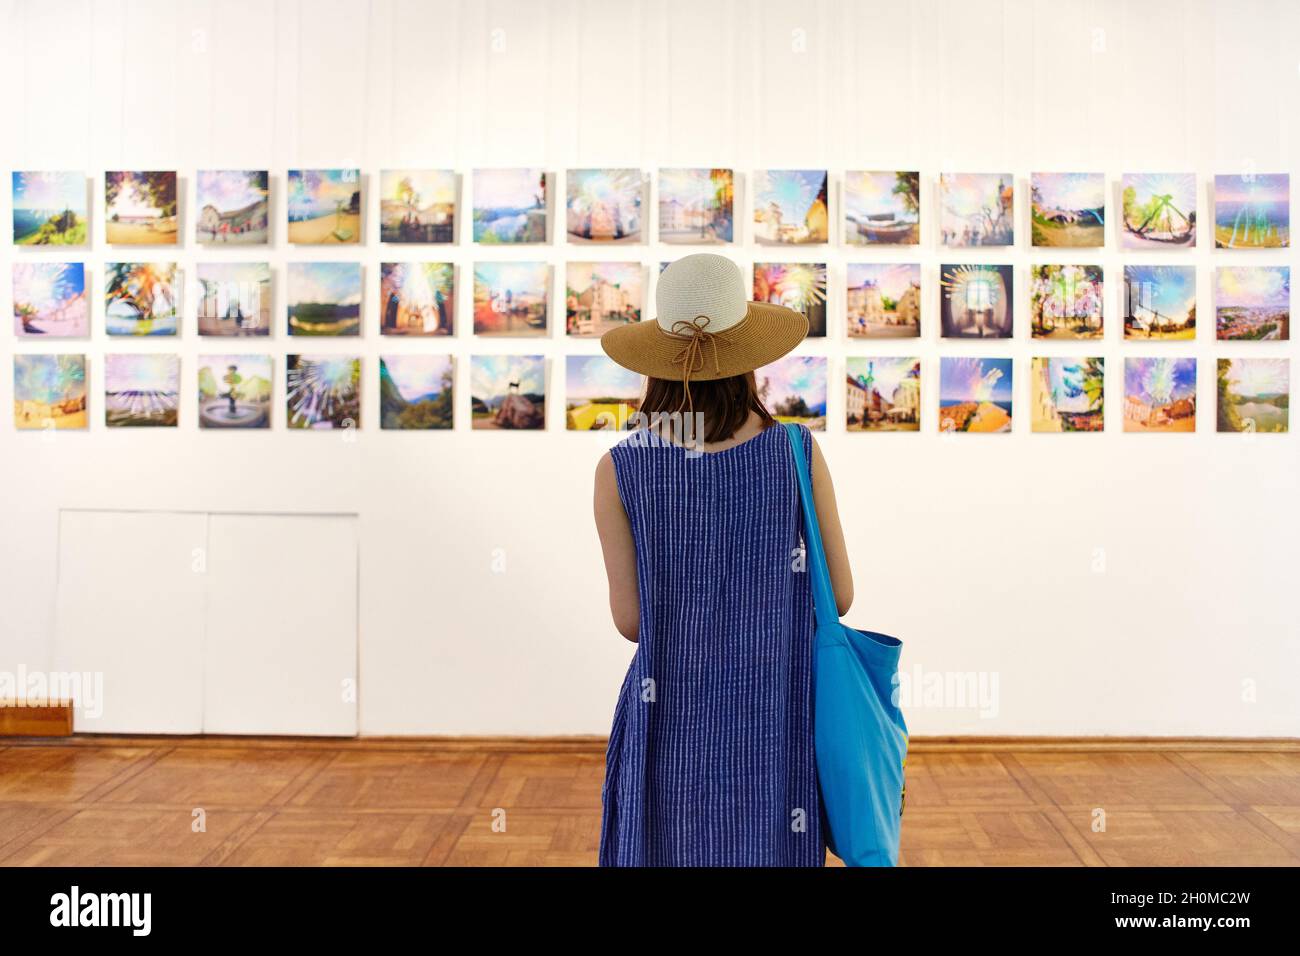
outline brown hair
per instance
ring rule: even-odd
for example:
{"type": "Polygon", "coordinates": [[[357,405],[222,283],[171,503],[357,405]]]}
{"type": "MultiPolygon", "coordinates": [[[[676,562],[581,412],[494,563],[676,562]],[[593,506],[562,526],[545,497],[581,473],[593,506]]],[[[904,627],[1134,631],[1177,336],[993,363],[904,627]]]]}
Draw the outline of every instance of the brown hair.
{"type": "Polygon", "coordinates": [[[647,377],[645,394],[638,411],[648,417],[658,413],[666,414],[691,410],[702,417],[704,429],[703,441],[709,443],[724,441],[732,437],[747,419],[751,411],[757,413],[764,429],[776,423],[759,396],[754,373],[750,371],[739,375],[713,380],[690,382],[689,407],[682,381],[647,377]]]}

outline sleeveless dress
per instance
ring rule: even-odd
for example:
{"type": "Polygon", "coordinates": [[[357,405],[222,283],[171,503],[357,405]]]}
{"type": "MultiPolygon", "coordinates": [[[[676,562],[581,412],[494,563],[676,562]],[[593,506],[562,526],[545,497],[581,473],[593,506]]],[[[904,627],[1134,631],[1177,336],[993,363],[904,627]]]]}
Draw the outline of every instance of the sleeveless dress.
{"type": "MultiPolygon", "coordinates": [[[[639,644],[618,696],[607,753],[599,861],[602,866],[823,866],[826,858],[813,749],[812,674],[813,614],[809,576],[795,559],[802,544],[802,521],[791,445],[783,427],[772,425],[753,438],[720,452],[696,453],[639,432],[611,449],[619,493],[630,522],[635,545],[640,601],[639,644]]],[[[804,456],[811,456],[811,433],[801,428],[804,456]]]]}

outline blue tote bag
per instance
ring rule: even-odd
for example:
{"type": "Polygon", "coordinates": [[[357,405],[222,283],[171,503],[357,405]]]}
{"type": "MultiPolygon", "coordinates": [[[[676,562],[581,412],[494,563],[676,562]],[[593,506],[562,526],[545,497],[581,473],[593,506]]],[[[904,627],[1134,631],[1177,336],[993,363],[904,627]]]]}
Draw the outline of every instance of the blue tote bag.
{"type": "Polygon", "coordinates": [[[848,866],[897,866],[904,795],[904,767],[908,741],[906,723],[896,702],[897,670],[902,644],[897,638],[852,628],[839,622],[816,512],[799,426],[787,423],[786,428],[793,450],[803,514],[807,568],[811,576],[815,616],[814,655],[814,737],[816,761],[828,847],[848,866]]]}

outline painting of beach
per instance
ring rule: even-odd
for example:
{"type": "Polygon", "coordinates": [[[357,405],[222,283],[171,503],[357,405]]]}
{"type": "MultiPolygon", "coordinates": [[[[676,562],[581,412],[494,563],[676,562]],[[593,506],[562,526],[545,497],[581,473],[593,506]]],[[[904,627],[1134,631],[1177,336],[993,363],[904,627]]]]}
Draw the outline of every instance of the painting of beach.
{"type": "Polygon", "coordinates": [[[755,263],[753,267],[753,295],[755,301],[778,304],[802,313],[807,317],[809,324],[808,337],[824,337],[826,333],[827,303],[827,268],[825,263],[755,263]]]}
{"type": "Polygon", "coordinates": [[[454,287],[455,267],[451,262],[381,263],[380,283],[381,335],[436,336],[453,334],[455,303],[454,287]]]}
{"type": "Polygon", "coordinates": [[[199,422],[200,428],[228,428],[265,429],[270,427],[270,415],[273,381],[273,358],[269,355],[240,354],[236,355],[205,355],[198,358],[198,390],[199,422]]]}
{"type": "Polygon", "coordinates": [[[1008,433],[1012,428],[1013,394],[1012,382],[1013,364],[1010,358],[940,357],[940,403],[939,432],[1008,433]]]}
{"type": "Polygon", "coordinates": [[[511,355],[485,356],[473,355],[471,359],[470,379],[472,430],[540,430],[545,428],[545,358],[540,355],[511,355]]]}
{"type": "Polygon", "coordinates": [[[572,337],[598,337],[608,330],[640,320],[642,313],[644,268],[640,262],[569,262],[566,267],[566,333],[572,337]]]}
{"type": "Polygon", "coordinates": [[[180,360],[178,355],[152,354],[107,354],[105,358],[105,423],[107,427],[173,427],[177,426],[180,386],[180,360]]]}
{"type": "Polygon", "coordinates": [[[1071,358],[1033,357],[1031,372],[1031,431],[1038,433],[1100,431],[1104,430],[1104,359],[1100,357],[1071,358]]]}
{"type": "Polygon", "coordinates": [[[85,337],[90,333],[89,303],[86,292],[85,268],[82,262],[32,262],[20,261],[14,263],[12,270],[12,294],[15,334],[19,336],[42,336],[52,338],[85,337]]]}
{"type": "Polygon", "coordinates": [[[1011,173],[993,174],[941,173],[939,184],[941,245],[952,248],[1014,245],[1014,178],[1011,173]]]}
{"type": "Polygon", "coordinates": [[[173,171],[110,171],[105,173],[105,219],[106,239],[109,244],[138,245],[175,245],[178,240],[177,172],[173,171]]]}
{"type": "Polygon", "coordinates": [[[850,338],[914,338],[920,336],[921,286],[921,268],[919,263],[848,263],[847,268],[847,288],[846,299],[847,333],[850,338]]]}
{"type": "Polygon", "coordinates": [[[286,389],[287,426],[292,429],[321,430],[360,428],[361,358],[353,356],[288,354],[287,358],[286,389]]]}
{"type": "Polygon", "coordinates": [[[828,216],[828,178],[826,170],[761,170],[754,173],[753,192],[753,218],[754,240],[761,245],[823,244],[829,241],[828,216]]]}
{"type": "Polygon", "coordinates": [[[1222,432],[1259,432],[1280,433],[1289,431],[1289,374],[1290,360],[1286,358],[1219,358],[1217,362],[1217,431],[1222,432]]]}
{"type": "Polygon", "coordinates": [[[903,431],[916,432],[920,429],[921,360],[915,357],[877,356],[869,357],[850,356],[846,361],[846,430],[851,431],[903,431]]]}
{"type": "Polygon", "coordinates": [[[849,171],[844,174],[843,197],[846,244],[855,246],[876,245],[915,245],[919,244],[920,174],[915,171],[891,171],[887,172],[849,171]]]}
{"type": "Polygon", "coordinates": [[[1216,336],[1219,340],[1248,341],[1289,340],[1290,285],[1289,281],[1290,267],[1285,265],[1271,266],[1217,267],[1215,274],[1215,302],[1216,336]]]}
{"type": "Polygon", "coordinates": [[[827,360],[825,356],[788,355],[754,372],[760,400],[776,419],[783,423],[799,423],[815,431],[825,431],[828,382],[827,375],[827,360]]]}
{"type": "Polygon", "coordinates": [[[1289,174],[1253,174],[1216,175],[1214,183],[1214,214],[1215,244],[1216,248],[1257,249],[1289,247],[1289,174]]]}
{"type": "Polygon", "coordinates": [[[86,358],[79,354],[40,354],[36,355],[13,355],[14,427],[21,430],[66,429],[70,430],[85,429],[87,425],[86,382],[86,358]]]}
{"type": "Polygon", "coordinates": [[[1031,211],[1032,245],[1036,247],[1102,247],[1104,243],[1105,199],[1105,179],[1103,173],[1032,173],[1031,178],[1031,211]]]}
{"type": "Polygon", "coordinates": [[[1129,357],[1125,360],[1124,432],[1194,432],[1196,427],[1196,358],[1159,358],[1129,357]]]}
{"type": "Polygon", "coordinates": [[[380,357],[380,387],[381,429],[396,430],[444,430],[453,428],[454,394],[454,370],[453,357],[449,355],[385,355],[380,357]]]}
{"type": "Polygon", "coordinates": [[[623,430],[627,428],[629,418],[637,411],[644,386],[644,377],[618,365],[604,355],[568,355],[566,359],[565,385],[566,397],[566,429],[571,430],[623,430]]]}
{"type": "Polygon", "coordinates": [[[964,265],[946,264],[941,267],[940,290],[941,318],[941,336],[956,338],[1011,338],[1013,329],[1013,270],[1011,265],[968,264],[964,265]]]}
{"type": "Polygon", "coordinates": [[[547,241],[547,189],[545,172],[537,168],[514,168],[510,169],[480,169],[473,172],[472,232],[474,243],[493,244],[543,243],[547,241]]]}
{"type": "Polygon", "coordinates": [[[1088,339],[1101,338],[1103,334],[1103,269],[1098,265],[1032,265],[1030,271],[1031,332],[1035,339],[1088,339]]]}
{"type": "Polygon", "coordinates": [[[288,171],[288,242],[292,244],[360,244],[362,207],[361,198],[361,176],[359,168],[342,169],[292,169],[288,171]]]}
{"type": "Polygon", "coordinates": [[[455,242],[457,174],[450,170],[429,170],[403,169],[382,171],[380,175],[380,241],[386,243],[410,243],[449,244],[455,242]]]}
{"type": "Polygon", "coordinates": [[[229,263],[201,262],[196,265],[199,285],[198,331],[201,336],[269,336],[271,331],[271,271],[269,263],[229,263]]]}
{"type": "Polygon", "coordinates": [[[13,171],[12,179],[13,244],[18,245],[85,245],[87,241],[87,189],[85,175],[80,172],[52,171],[13,171]]]}
{"type": "Polygon", "coordinates": [[[1124,272],[1124,338],[1138,340],[1190,340],[1196,337],[1196,279],[1194,266],[1126,266],[1124,272]]]}
{"type": "Polygon", "coordinates": [[[1138,174],[1123,174],[1121,185],[1120,245],[1122,249],[1138,251],[1170,251],[1195,247],[1196,243],[1196,179],[1194,174],[1138,174]]]}
{"type": "Polygon", "coordinates": [[[659,237],[661,242],[669,244],[716,244],[732,242],[734,237],[734,175],[731,169],[666,169],[660,170],[658,179],[659,213],[659,237]]]}
{"type": "Polygon", "coordinates": [[[179,271],[176,263],[132,263],[106,263],[105,321],[107,335],[144,336],[176,336],[179,328],[179,271]]]}
{"type": "Polygon", "coordinates": [[[547,335],[548,297],[550,266],[543,262],[481,262],[474,265],[474,294],[473,309],[474,331],[475,335],[510,337],[538,337],[547,335]]]}
{"type": "Polygon", "coordinates": [[[249,170],[229,171],[199,170],[196,177],[196,195],[198,211],[196,226],[196,239],[200,244],[211,245],[236,244],[263,244],[268,241],[269,211],[269,176],[267,170],[249,170]]]}

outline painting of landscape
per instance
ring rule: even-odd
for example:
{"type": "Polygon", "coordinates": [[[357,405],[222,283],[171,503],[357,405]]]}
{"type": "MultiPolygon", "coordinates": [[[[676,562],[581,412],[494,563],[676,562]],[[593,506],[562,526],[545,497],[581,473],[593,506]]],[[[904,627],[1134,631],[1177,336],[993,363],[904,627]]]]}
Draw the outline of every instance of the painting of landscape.
{"type": "Polygon", "coordinates": [[[472,210],[473,242],[485,244],[543,243],[547,241],[547,187],[545,171],[535,168],[480,169],[473,172],[473,205],[472,210]]]}
{"type": "Polygon", "coordinates": [[[545,428],[545,358],[540,355],[510,355],[488,356],[473,355],[471,359],[470,381],[472,429],[477,430],[540,430],[545,428]]]}
{"type": "Polygon", "coordinates": [[[640,320],[642,313],[644,268],[640,262],[569,262],[566,267],[566,333],[573,337],[598,337],[608,330],[640,320]]]}
{"type": "Polygon", "coordinates": [[[828,209],[828,178],[826,170],[761,170],[754,173],[753,218],[754,241],[761,245],[822,244],[829,242],[828,209]]]}
{"type": "Polygon", "coordinates": [[[288,170],[288,241],[293,244],[359,244],[361,232],[361,170],[350,168],[344,169],[288,170]]]}
{"type": "Polygon", "coordinates": [[[876,432],[897,431],[916,432],[920,429],[921,361],[915,357],[879,356],[867,357],[851,356],[846,359],[846,430],[851,431],[869,431],[876,432]]]}
{"type": "Polygon", "coordinates": [[[1289,358],[1220,358],[1217,362],[1217,431],[1222,432],[1257,432],[1280,433],[1289,431],[1289,358]]]}
{"type": "Polygon", "coordinates": [[[1169,251],[1194,247],[1196,243],[1196,179],[1194,174],[1139,174],[1123,174],[1121,185],[1121,219],[1120,228],[1121,248],[1126,250],[1169,251]]]}
{"type": "Polygon", "coordinates": [[[410,243],[449,244],[455,242],[457,174],[450,170],[431,170],[403,169],[382,171],[380,177],[380,241],[386,243],[410,243]]]}
{"type": "Polygon", "coordinates": [[[734,174],[732,169],[664,169],[659,171],[659,237],[661,242],[669,244],[715,244],[732,242],[734,237],[734,174]]]}
{"type": "Polygon", "coordinates": [[[815,431],[824,431],[826,427],[827,381],[827,358],[822,356],[788,355],[768,365],[758,369],[754,372],[759,396],[765,406],[778,421],[800,423],[815,431]]]}
{"type": "Polygon", "coordinates": [[[855,246],[872,245],[919,245],[920,175],[918,171],[847,171],[844,175],[843,195],[846,244],[855,246]]]}
{"type": "Polygon", "coordinates": [[[629,418],[638,409],[644,385],[644,377],[620,366],[604,355],[568,355],[566,359],[566,429],[571,430],[623,430],[627,427],[629,418]]]}
{"type": "Polygon", "coordinates": [[[827,325],[827,268],[825,263],[755,263],[753,267],[753,296],[755,301],[777,304],[804,313],[809,323],[808,337],[825,337],[827,325]]]}
{"type": "Polygon", "coordinates": [[[1104,243],[1105,199],[1105,178],[1103,173],[1033,173],[1030,180],[1032,245],[1036,247],[1102,247],[1104,243]]]}
{"type": "Polygon", "coordinates": [[[269,176],[267,170],[239,170],[233,171],[199,170],[196,177],[196,195],[198,210],[195,236],[200,244],[216,245],[227,244],[266,244],[269,236],[269,176]]]}
{"type": "Polygon", "coordinates": [[[269,355],[241,354],[237,355],[205,355],[198,358],[198,388],[199,424],[201,428],[228,428],[265,429],[271,426],[270,416],[273,381],[273,358],[269,355]]]}
{"type": "Polygon", "coordinates": [[[175,263],[106,263],[105,321],[107,335],[174,336],[178,334],[179,320],[179,271],[175,263]]]}
{"type": "Polygon", "coordinates": [[[80,172],[50,171],[13,171],[12,179],[13,244],[18,245],[86,245],[88,236],[87,191],[85,175],[80,172]]]}
{"type": "Polygon", "coordinates": [[[1011,173],[992,174],[941,173],[939,184],[941,245],[952,248],[1014,245],[1014,179],[1011,173]]]}
{"type": "Polygon", "coordinates": [[[1011,338],[1013,329],[1013,266],[977,264],[955,265],[946,264],[941,267],[940,290],[941,318],[941,336],[958,338],[1011,338]]]}
{"type": "Polygon", "coordinates": [[[362,272],[360,262],[302,262],[288,264],[288,333],[295,336],[356,336],[360,334],[362,288],[362,272]]]}
{"type": "Polygon", "coordinates": [[[196,267],[200,294],[197,312],[199,335],[204,336],[242,337],[247,336],[269,336],[271,331],[271,269],[268,263],[199,262],[196,267]]]}
{"type": "Polygon", "coordinates": [[[1215,244],[1216,248],[1260,249],[1289,247],[1289,174],[1252,174],[1216,175],[1214,185],[1214,216],[1215,244]]]}
{"type": "Polygon", "coordinates": [[[1103,337],[1103,269],[1098,265],[1035,265],[1030,267],[1031,335],[1037,339],[1094,339],[1103,337]]]}
{"type": "Polygon", "coordinates": [[[440,336],[453,334],[455,307],[454,285],[455,265],[447,262],[381,263],[380,282],[381,334],[397,336],[440,336]]]}
{"type": "Polygon", "coordinates": [[[1143,340],[1190,340],[1196,337],[1196,279],[1194,266],[1126,266],[1124,272],[1124,338],[1143,340]]]}
{"type": "Polygon", "coordinates": [[[14,392],[14,427],[21,430],[65,429],[74,430],[87,428],[86,361],[84,354],[46,354],[28,355],[18,354],[13,356],[14,392]]]}
{"type": "Polygon", "coordinates": [[[566,227],[569,241],[633,243],[641,241],[644,180],[640,170],[628,168],[603,169],[571,169],[567,171],[566,227]]]}
{"type": "Polygon", "coordinates": [[[287,426],[292,429],[319,430],[360,428],[361,358],[353,356],[288,354],[287,359],[286,388],[287,426]]]}
{"type": "Polygon", "coordinates": [[[391,430],[444,430],[453,428],[454,367],[452,355],[382,355],[380,359],[380,406],[381,428],[391,430]]]}
{"type": "Polygon", "coordinates": [[[1124,432],[1194,432],[1196,427],[1196,358],[1161,358],[1129,357],[1125,360],[1124,432]]]}
{"type": "Polygon", "coordinates": [[[84,337],[90,333],[89,303],[86,292],[85,268],[81,262],[32,262],[20,261],[14,263],[12,271],[12,294],[15,334],[19,336],[43,336],[53,338],[84,337]]]}
{"type": "Polygon", "coordinates": [[[105,173],[105,218],[106,240],[110,244],[153,245],[175,245],[178,239],[177,173],[173,171],[110,171],[105,173]]]}
{"type": "Polygon", "coordinates": [[[107,427],[173,427],[177,426],[180,386],[180,360],[178,355],[152,354],[107,354],[105,358],[105,423],[107,427]]]}
{"type": "Polygon", "coordinates": [[[1217,267],[1215,274],[1215,303],[1216,337],[1221,340],[1246,341],[1289,340],[1290,284],[1290,267],[1285,265],[1271,266],[1217,267]]]}
{"type": "Polygon", "coordinates": [[[1010,433],[1012,425],[1013,399],[1012,379],[1013,364],[1011,358],[940,357],[940,403],[939,432],[1010,433]]]}
{"type": "Polygon", "coordinates": [[[921,267],[919,263],[848,263],[847,268],[847,288],[846,299],[847,333],[850,338],[914,338],[920,336],[921,291],[921,267]]]}
{"type": "Polygon", "coordinates": [[[481,262],[474,265],[474,295],[473,308],[474,330],[475,335],[510,337],[537,337],[547,335],[548,293],[550,266],[544,262],[481,262]]]}
{"type": "Polygon", "coordinates": [[[1031,431],[1038,433],[1100,431],[1104,430],[1104,359],[1100,357],[1068,358],[1039,356],[1032,359],[1031,378],[1031,431]]]}

